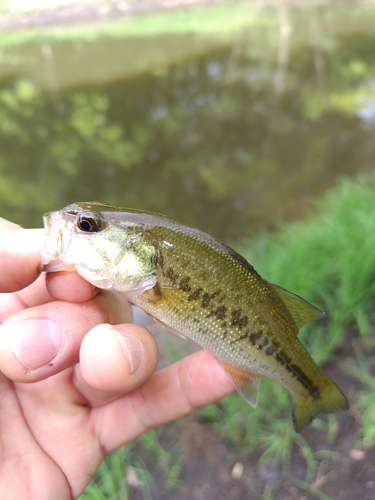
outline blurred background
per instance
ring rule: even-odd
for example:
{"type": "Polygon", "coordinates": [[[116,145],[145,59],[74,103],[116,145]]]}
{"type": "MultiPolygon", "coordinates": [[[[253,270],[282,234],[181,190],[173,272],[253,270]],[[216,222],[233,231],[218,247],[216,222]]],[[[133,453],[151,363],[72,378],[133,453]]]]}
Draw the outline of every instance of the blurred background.
{"type": "MultiPolygon", "coordinates": [[[[43,213],[77,201],[95,201],[161,212],[188,222],[237,247],[266,278],[301,294],[326,310],[331,320],[302,336],[317,361],[325,364],[354,404],[346,416],[318,419],[304,437],[295,434],[290,424],[288,396],[266,381],[259,409],[253,411],[234,396],[174,425],[152,431],[107,459],[82,498],[141,499],[331,499],[375,498],[375,474],[369,461],[375,441],[373,310],[375,271],[373,231],[375,190],[374,172],[375,146],[375,2],[370,0],[76,0],[0,0],[0,215],[28,227],[41,227],[43,213]],[[343,477],[350,478],[350,485],[343,485],[343,477]]],[[[173,361],[191,348],[167,335],[161,349],[164,362],[173,361]]]]}
{"type": "Polygon", "coordinates": [[[121,206],[138,207],[168,214],[197,225],[223,239],[235,239],[254,226],[274,226],[279,219],[300,217],[309,210],[311,199],[334,184],[339,176],[373,168],[375,150],[374,9],[372,2],[340,1],[265,1],[148,0],[118,1],[0,0],[0,214],[27,226],[41,226],[41,213],[77,201],[96,200],[121,206]]]}

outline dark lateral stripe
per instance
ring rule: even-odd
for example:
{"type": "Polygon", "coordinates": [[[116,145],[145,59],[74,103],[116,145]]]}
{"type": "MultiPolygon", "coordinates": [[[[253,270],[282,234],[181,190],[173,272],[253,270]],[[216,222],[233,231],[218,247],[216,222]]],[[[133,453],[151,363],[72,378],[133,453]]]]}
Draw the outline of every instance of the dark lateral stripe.
{"type": "Polygon", "coordinates": [[[190,283],[191,278],[188,276],[186,276],[179,281],[179,288],[184,291],[189,292],[192,290],[190,283]]]}
{"type": "Polygon", "coordinates": [[[251,344],[259,350],[261,350],[268,356],[273,356],[292,376],[297,377],[305,389],[310,393],[312,397],[316,398],[320,396],[320,390],[306,374],[301,367],[294,363],[290,357],[283,350],[279,350],[279,344],[276,342],[272,343],[264,336],[261,331],[250,333],[248,329],[244,333],[231,342],[233,344],[248,338],[251,344]]]}
{"type": "Polygon", "coordinates": [[[258,342],[262,337],[262,332],[260,331],[256,332],[255,332],[251,334],[250,334],[249,338],[252,345],[255,346],[256,346],[258,342]]]}
{"type": "Polygon", "coordinates": [[[231,326],[236,327],[241,330],[241,329],[246,327],[248,325],[249,319],[247,315],[242,315],[242,313],[241,309],[236,309],[231,312],[231,326]]]}
{"type": "Polygon", "coordinates": [[[270,344],[265,348],[264,353],[265,351],[266,355],[273,355],[276,351],[276,349],[272,346],[274,345],[270,344]]]}
{"type": "Polygon", "coordinates": [[[291,358],[283,351],[278,351],[280,352],[276,352],[275,358],[280,364],[284,366],[287,371],[293,376],[297,377],[306,390],[310,393],[312,397],[316,398],[320,396],[320,390],[306,374],[301,367],[294,363],[293,363],[291,358]]]}
{"type": "Polygon", "coordinates": [[[201,296],[203,292],[203,288],[200,287],[190,293],[188,297],[188,301],[193,301],[198,300],[201,296]]]}

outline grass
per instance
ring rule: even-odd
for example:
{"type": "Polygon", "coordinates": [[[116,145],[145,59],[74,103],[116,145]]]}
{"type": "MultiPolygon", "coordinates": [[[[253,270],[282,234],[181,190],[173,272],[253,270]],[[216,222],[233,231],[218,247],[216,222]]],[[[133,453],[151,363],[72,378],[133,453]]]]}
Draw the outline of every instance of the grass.
{"type": "Polygon", "coordinates": [[[125,500],[130,499],[133,491],[139,490],[145,500],[153,500],[152,492],[155,487],[154,479],[149,471],[145,460],[152,463],[164,479],[166,488],[170,490],[178,489],[182,483],[179,478],[183,461],[183,454],[176,435],[176,428],[172,426],[169,430],[169,438],[177,443],[168,450],[161,446],[158,429],[151,429],[140,437],[136,442],[123,447],[105,458],[95,476],[79,500],[98,500],[104,498],[114,500],[125,500]]]}
{"type": "MultiPolygon", "coordinates": [[[[362,423],[362,429],[355,446],[365,448],[375,447],[375,378],[372,372],[375,361],[375,345],[370,335],[373,322],[373,305],[375,297],[375,176],[362,176],[356,181],[345,179],[316,204],[315,214],[308,220],[283,224],[277,233],[250,236],[239,245],[241,251],[263,276],[301,295],[327,311],[328,320],[321,325],[315,324],[309,328],[305,327],[301,337],[319,364],[332,360],[335,351],[344,341],[345,335],[349,329],[357,338],[360,346],[369,345],[367,352],[361,346],[357,350],[357,358],[345,364],[345,369],[361,382],[365,389],[359,393],[354,409],[362,423]]],[[[314,452],[302,436],[295,433],[290,420],[290,399],[286,390],[266,378],[262,383],[258,409],[253,409],[238,396],[232,395],[215,405],[211,405],[196,412],[195,417],[212,423],[223,438],[230,441],[241,451],[260,453],[258,464],[266,463],[271,460],[291,482],[314,497],[323,500],[329,499],[314,482],[322,458],[341,460],[340,455],[327,451],[314,452]],[[291,449],[298,448],[306,464],[305,479],[290,477],[291,449]]],[[[111,495],[112,482],[121,482],[122,488],[127,487],[122,477],[124,468],[131,466],[137,471],[146,499],[152,488],[152,480],[140,457],[151,455],[158,458],[159,469],[171,487],[179,487],[178,476],[183,463],[182,451],[178,448],[166,450],[159,442],[159,430],[154,430],[139,439],[135,447],[128,447],[117,452],[101,466],[95,479],[82,498],[91,500],[97,498],[94,493],[98,487],[103,498],[118,498],[111,495]]],[[[316,419],[311,425],[325,432],[327,442],[335,442],[336,416],[332,415],[327,419],[316,419]]],[[[273,498],[272,487],[268,483],[262,498],[273,498]]],[[[175,423],[169,429],[177,428],[175,423]]],[[[121,498],[128,498],[124,493],[121,498]]]]}
{"type": "MultiPolygon", "coordinates": [[[[129,37],[148,37],[152,36],[191,33],[195,33],[219,36],[232,33],[236,29],[254,24],[262,24],[262,20],[256,15],[259,8],[244,1],[239,3],[229,4],[221,4],[209,6],[199,6],[192,10],[174,10],[162,12],[116,20],[109,22],[91,23],[82,29],[82,25],[64,26],[57,26],[42,28],[28,28],[17,31],[2,32],[0,39],[0,46],[15,45],[33,40],[59,40],[72,39],[95,40],[98,36],[129,37]]],[[[267,22],[270,17],[266,17],[267,22]]]]}
{"type": "Polygon", "coordinates": [[[364,176],[356,182],[347,179],[342,181],[339,186],[328,193],[316,206],[316,215],[309,220],[284,225],[277,234],[265,234],[260,236],[250,245],[243,244],[241,249],[244,256],[251,262],[256,263],[256,268],[262,276],[302,296],[327,312],[327,321],[313,324],[302,331],[301,338],[306,341],[314,358],[319,363],[327,362],[343,341],[344,332],[351,325],[361,337],[369,335],[373,318],[372,305],[375,294],[375,260],[374,243],[375,211],[374,206],[375,180],[374,176],[364,176]],[[313,328],[314,334],[310,334],[313,328]]]}
{"type": "Polygon", "coordinates": [[[356,359],[352,359],[347,361],[344,366],[345,370],[362,384],[363,388],[357,394],[357,400],[354,407],[354,414],[361,424],[361,431],[355,446],[360,449],[369,449],[374,448],[375,444],[375,384],[374,369],[375,365],[374,344],[371,342],[369,349],[365,350],[362,348],[356,348],[356,359]]]}

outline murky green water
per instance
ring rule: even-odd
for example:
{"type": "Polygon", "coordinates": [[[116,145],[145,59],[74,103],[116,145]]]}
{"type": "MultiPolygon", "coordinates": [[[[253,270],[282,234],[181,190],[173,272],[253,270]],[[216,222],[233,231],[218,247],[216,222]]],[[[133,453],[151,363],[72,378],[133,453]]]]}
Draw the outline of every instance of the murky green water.
{"type": "Polygon", "coordinates": [[[307,213],[312,198],[334,184],[338,177],[374,169],[375,160],[375,6],[367,5],[343,9],[324,7],[295,10],[266,9],[251,15],[251,23],[239,26],[231,32],[157,34],[153,36],[106,35],[84,38],[68,34],[60,40],[52,36],[0,48],[0,215],[29,226],[40,226],[42,213],[75,201],[92,200],[159,211],[192,223],[224,239],[237,238],[251,226],[275,224],[280,218],[298,217],[307,213]]]}

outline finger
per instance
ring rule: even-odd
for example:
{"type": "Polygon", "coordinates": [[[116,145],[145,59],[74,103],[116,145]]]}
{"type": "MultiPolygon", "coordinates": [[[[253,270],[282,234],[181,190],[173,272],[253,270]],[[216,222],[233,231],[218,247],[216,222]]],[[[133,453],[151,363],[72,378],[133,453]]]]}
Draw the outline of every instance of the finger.
{"type": "Polygon", "coordinates": [[[77,367],[75,384],[91,406],[98,406],[109,402],[123,394],[133,390],[145,382],[155,370],[158,362],[158,347],[155,339],[146,328],[132,324],[111,326],[105,323],[94,328],[84,337],[80,351],[80,363],[77,367]]]}
{"type": "Polygon", "coordinates": [[[61,301],[57,301],[24,310],[6,319],[0,327],[0,369],[12,380],[22,382],[34,382],[51,376],[78,362],[80,345],[87,332],[96,325],[103,323],[123,323],[131,321],[131,308],[127,301],[117,293],[103,292],[93,299],[82,303],[69,303],[61,301]]]}
{"type": "Polygon", "coordinates": [[[93,414],[96,431],[107,454],[108,453],[134,439],[154,426],[160,425],[188,414],[200,407],[216,401],[234,391],[235,389],[215,357],[209,351],[201,350],[166,368],[154,373],[148,381],[137,390],[106,405],[94,409],[93,414]]]}
{"type": "Polygon", "coordinates": [[[44,229],[23,229],[19,226],[10,222],[0,218],[0,292],[10,292],[22,289],[32,283],[38,276],[40,272],[39,268],[40,260],[40,251],[44,243],[44,229]]]}
{"type": "Polygon", "coordinates": [[[57,272],[55,273],[42,273],[32,284],[17,292],[0,294],[0,323],[13,314],[29,307],[32,307],[56,300],[66,300],[70,302],[83,302],[89,300],[101,291],[89,283],[81,277],[76,272],[57,272]]]}
{"type": "Polygon", "coordinates": [[[32,284],[20,291],[11,293],[0,293],[0,323],[4,321],[8,317],[24,309],[46,303],[55,299],[47,292],[45,281],[45,276],[43,272],[32,284]]]}
{"type": "Polygon", "coordinates": [[[89,300],[99,293],[99,289],[94,286],[85,280],[75,272],[55,272],[51,273],[46,273],[46,287],[51,296],[58,300],[65,300],[71,302],[83,302],[89,300]]]}

